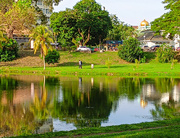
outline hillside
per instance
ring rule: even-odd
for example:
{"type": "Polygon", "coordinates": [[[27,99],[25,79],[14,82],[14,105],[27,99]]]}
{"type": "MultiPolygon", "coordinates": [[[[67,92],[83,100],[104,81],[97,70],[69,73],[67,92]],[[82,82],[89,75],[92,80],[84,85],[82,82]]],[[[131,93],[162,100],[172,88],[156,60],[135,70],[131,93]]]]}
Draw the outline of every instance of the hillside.
{"type": "MultiPolygon", "coordinates": [[[[99,65],[104,65],[106,60],[108,60],[108,59],[112,61],[112,64],[126,64],[127,62],[123,60],[122,60],[118,57],[117,52],[107,52],[99,53],[101,52],[88,53],[84,53],[76,52],[70,53],[67,51],[60,51],[60,62],[56,64],[52,65],[45,64],[47,65],[45,66],[72,66],[77,65],[79,60],[82,60],[83,64],[84,65],[88,65],[92,64],[99,65]]],[[[41,58],[40,57],[40,52],[36,52],[38,53],[34,54],[33,50],[22,50],[20,51],[19,52],[19,58],[10,62],[0,62],[0,66],[5,66],[24,67],[43,67],[43,62],[41,58]]]]}

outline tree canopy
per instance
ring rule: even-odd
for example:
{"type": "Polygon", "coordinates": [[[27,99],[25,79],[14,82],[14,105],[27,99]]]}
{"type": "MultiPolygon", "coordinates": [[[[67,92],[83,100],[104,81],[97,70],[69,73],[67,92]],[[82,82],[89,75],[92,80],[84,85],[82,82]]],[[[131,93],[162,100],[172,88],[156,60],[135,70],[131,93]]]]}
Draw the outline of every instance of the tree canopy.
{"type": "Polygon", "coordinates": [[[15,3],[15,2],[11,5],[8,3],[6,3],[6,5],[3,10],[1,7],[0,12],[0,25],[6,33],[8,38],[13,38],[13,34],[15,30],[22,33],[22,31],[31,29],[35,24],[36,22],[36,16],[35,11],[33,7],[31,7],[31,4],[29,0],[19,0],[19,1],[15,3]]]}
{"type": "Polygon", "coordinates": [[[100,5],[94,0],[82,0],[76,4],[73,8],[74,9],[66,9],[66,11],[55,13],[51,16],[51,26],[56,33],[58,33],[58,38],[65,38],[70,43],[73,39],[74,44],[75,39],[76,41],[80,42],[80,45],[86,45],[88,42],[92,44],[97,44],[101,42],[107,35],[108,32],[112,25],[110,20],[109,13],[106,11],[101,9],[101,5],[100,5]]]}
{"type": "Polygon", "coordinates": [[[165,9],[169,11],[168,12],[163,14],[162,16],[156,19],[152,22],[151,21],[152,29],[152,30],[156,31],[157,33],[161,33],[159,32],[163,31],[163,36],[167,36],[168,35],[170,39],[174,39],[172,38],[177,34],[179,34],[180,36],[180,1],[178,0],[163,0],[162,4],[163,3],[166,4],[165,9]]]}
{"type": "Polygon", "coordinates": [[[52,49],[52,47],[50,43],[54,42],[53,41],[53,35],[51,31],[50,29],[49,31],[49,28],[43,25],[40,25],[35,28],[34,29],[32,33],[33,34],[30,34],[31,41],[33,38],[34,40],[34,52],[35,54],[40,47],[41,56],[43,57],[44,65],[44,70],[45,68],[45,56],[46,56],[48,52],[48,48],[52,49]]]}
{"type": "Polygon", "coordinates": [[[109,31],[107,38],[107,40],[125,40],[129,38],[127,37],[132,37],[136,36],[136,34],[135,29],[131,26],[129,26],[123,22],[120,21],[116,15],[112,15],[110,16],[111,18],[113,28],[109,31]]]}

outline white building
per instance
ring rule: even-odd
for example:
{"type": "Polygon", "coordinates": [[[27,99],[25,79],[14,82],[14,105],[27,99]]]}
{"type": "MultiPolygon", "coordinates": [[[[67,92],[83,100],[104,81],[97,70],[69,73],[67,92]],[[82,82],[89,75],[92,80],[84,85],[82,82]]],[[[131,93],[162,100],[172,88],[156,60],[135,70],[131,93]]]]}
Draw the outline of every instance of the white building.
{"type": "MultiPolygon", "coordinates": [[[[48,23],[46,24],[50,25],[50,17],[52,13],[50,11],[50,7],[47,6],[43,4],[42,0],[38,0],[37,3],[37,5],[42,11],[47,18],[48,23]]],[[[41,22],[41,20],[39,19],[37,21],[39,25],[41,22]]],[[[32,4],[35,5],[35,3],[32,4]]]]}
{"type": "MultiPolygon", "coordinates": [[[[169,39],[168,36],[165,38],[160,35],[155,35],[155,31],[154,33],[151,29],[151,27],[150,23],[149,23],[145,20],[143,20],[140,24],[140,25],[137,30],[141,32],[142,33],[144,34],[142,35],[137,39],[140,41],[140,42],[142,46],[147,45],[149,47],[153,46],[154,45],[160,45],[165,43],[171,46],[174,46],[176,50],[178,46],[179,48],[180,46],[180,37],[179,35],[175,35],[173,40],[169,39]]],[[[162,32],[163,34],[163,31],[162,32]]]]}

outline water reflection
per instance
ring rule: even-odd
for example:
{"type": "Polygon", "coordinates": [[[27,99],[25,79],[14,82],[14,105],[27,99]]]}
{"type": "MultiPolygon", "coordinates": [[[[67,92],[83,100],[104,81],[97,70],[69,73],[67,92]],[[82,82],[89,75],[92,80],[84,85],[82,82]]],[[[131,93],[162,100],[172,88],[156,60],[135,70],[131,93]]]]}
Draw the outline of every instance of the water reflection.
{"type": "Polygon", "coordinates": [[[135,123],[147,121],[151,121],[161,119],[167,119],[179,116],[180,102],[180,79],[164,78],[132,78],[110,77],[62,77],[28,76],[0,76],[0,83],[0,136],[7,136],[22,135],[34,133],[41,133],[55,131],[77,129],[87,127],[93,127],[113,125],[119,125],[123,123],[135,123]]]}

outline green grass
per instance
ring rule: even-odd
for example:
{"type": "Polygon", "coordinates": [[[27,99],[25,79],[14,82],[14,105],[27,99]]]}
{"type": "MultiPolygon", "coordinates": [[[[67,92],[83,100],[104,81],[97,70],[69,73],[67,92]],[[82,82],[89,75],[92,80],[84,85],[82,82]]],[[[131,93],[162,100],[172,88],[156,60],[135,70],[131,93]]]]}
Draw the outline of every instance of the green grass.
{"type": "MultiPolygon", "coordinates": [[[[155,137],[171,137],[175,138],[180,136],[180,119],[178,118],[179,119],[166,120],[150,122],[136,124],[126,125],[128,124],[116,126],[101,127],[95,128],[86,128],[77,130],[67,131],[53,132],[37,135],[39,134],[26,136],[27,138],[30,137],[32,138],[39,137],[47,138],[52,137],[59,137],[64,136],[69,137],[73,137],[77,136],[82,137],[150,137],[148,138],[155,137]]],[[[25,137],[23,136],[17,136],[20,137],[25,137]]]]}
{"type": "MultiPolygon", "coordinates": [[[[58,64],[49,66],[46,67],[46,70],[43,70],[43,67],[31,67],[24,67],[10,66],[6,66],[0,67],[0,72],[1,74],[5,73],[12,74],[29,74],[56,75],[71,75],[92,76],[96,75],[119,76],[176,76],[176,77],[180,76],[180,65],[178,62],[174,67],[174,69],[171,69],[171,63],[158,63],[153,52],[145,53],[147,57],[147,63],[143,63],[138,65],[138,67],[133,63],[129,63],[119,58],[117,52],[106,52],[102,53],[98,52],[90,53],[85,53],[75,52],[69,53],[66,51],[60,51],[60,61],[58,64]],[[83,65],[83,69],[79,69],[78,66],[78,61],[82,59],[83,65]],[[105,63],[108,59],[112,64],[109,69],[105,64],[105,63]],[[94,68],[92,71],[91,68],[91,64],[94,64],[94,68]]],[[[33,51],[28,51],[28,56],[34,56],[33,51]]],[[[26,51],[22,51],[21,55],[26,55],[26,51]]],[[[37,58],[39,58],[38,55],[37,58]]]]}
{"type": "Polygon", "coordinates": [[[91,65],[83,65],[83,68],[81,69],[78,68],[78,65],[74,66],[66,66],[50,67],[46,67],[46,70],[43,70],[43,67],[0,67],[0,73],[25,74],[37,74],[56,75],[85,75],[83,76],[92,75],[98,75],[117,76],[176,76],[176,77],[180,76],[180,64],[176,64],[174,68],[174,69],[171,70],[171,63],[161,64],[163,63],[157,63],[159,64],[153,63],[146,63],[140,64],[138,68],[135,67],[135,64],[131,64],[133,63],[129,64],[116,64],[109,67],[111,68],[109,68],[105,65],[94,65],[94,69],[92,70],[90,66],[91,65]]]}

